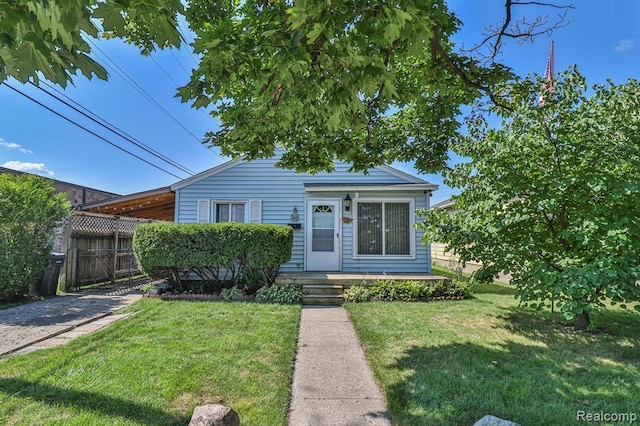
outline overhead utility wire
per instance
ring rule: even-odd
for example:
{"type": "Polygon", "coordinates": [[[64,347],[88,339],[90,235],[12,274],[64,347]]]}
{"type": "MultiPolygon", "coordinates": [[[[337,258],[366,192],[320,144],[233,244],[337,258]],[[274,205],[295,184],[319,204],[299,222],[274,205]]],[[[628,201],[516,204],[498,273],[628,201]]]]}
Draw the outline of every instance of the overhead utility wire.
{"type": "Polygon", "coordinates": [[[169,50],[169,52],[174,59],[175,61],[178,65],[185,73],[188,76],[186,77],[190,77],[190,73],[189,72],[182,64],[178,59],[174,52],[171,50],[169,50]]]}
{"type": "MultiPolygon", "coordinates": [[[[191,36],[191,42],[188,41],[186,34],[189,33],[189,30],[185,28],[179,20],[178,21],[178,31],[180,35],[180,36],[184,42],[184,44],[188,46],[190,43],[195,42],[195,38],[191,36]]],[[[194,53],[193,50],[187,48],[188,53],[189,53],[192,60],[196,66],[198,65],[198,61],[197,61],[194,53]]]]}
{"type": "Polygon", "coordinates": [[[155,150],[101,117],[72,99],[62,92],[42,80],[45,85],[67,99],[74,104],[85,111],[85,112],[79,110],[75,107],[47,90],[35,84],[31,83],[33,86],[89,119],[99,125],[124,139],[155,157],[173,166],[190,175],[194,175],[194,172],[155,150]]]}
{"type": "MultiPolygon", "coordinates": [[[[151,54],[150,56],[149,56],[151,59],[156,65],[167,77],[176,87],[179,87],[180,85],[170,74],[151,54]]],[[[201,109],[197,109],[197,111],[199,111],[203,114],[215,124],[216,124],[216,122],[210,114],[208,114],[205,110],[201,109]]]]}
{"type": "Polygon", "coordinates": [[[149,94],[114,61],[94,42],[89,38],[85,38],[116,68],[111,68],[117,73],[130,85],[137,91],[180,126],[198,142],[201,143],[201,139],[192,132],[174,116],[149,94]]]}
{"type": "Polygon", "coordinates": [[[179,87],[180,85],[166,70],[165,68],[161,66],[159,62],[152,56],[150,55],[151,60],[157,65],[160,70],[177,86],[175,87],[179,87]]]}
{"type": "Polygon", "coordinates": [[[23,92],[7,83],[8,82],[2,82],[2,84],[21,95],[70,123],[105,142],[122,151],[142,161],[155,168],[173,176],[178,179],[182,179],[181,177],[156,165],[145,159],[125,149],[103,137],[60,113],[49,107],[23,92]]]}

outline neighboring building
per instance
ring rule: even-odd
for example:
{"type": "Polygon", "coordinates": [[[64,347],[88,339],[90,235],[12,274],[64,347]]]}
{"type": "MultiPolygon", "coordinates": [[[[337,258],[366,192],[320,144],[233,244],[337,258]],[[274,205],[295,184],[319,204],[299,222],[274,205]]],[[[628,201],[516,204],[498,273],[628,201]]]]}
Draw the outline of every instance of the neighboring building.
{"type": "Polygon", "coordinates": [[[388,166],[382,166],[369,170],[368,174],[348,173],[349,164],[336,161],[334,173],[303,174],[275,167],[276,158],[250,161],[239,160],[226,163],[181,181],[170,187],[175,193],[175,223],[201,223],[230,221],[290,225],[295,229],[292,260],[281,267],[282,272],[317,271],[330,271],[370,273],[427,273],[431,271],[430,248],[421,244],[422,231],[415,228],[417,209],[428,209],[430,196],[438,186],[388,166]]]}
{"type": "Polygon", "coordinates": [[[455,202],[453,198],[449,198],[431,206],[431,209],[443,209],[449,211],[453,211],[453,206],[455,202]]]}
{"type": "MultiPolygon", "coordinates": [[[[75,210],[81,204],[118,197],[118,194],[108,192],[95,189],[80,185],[44,177],[42,178],[52,181],[57,192],[63,193],[67,193],[69,201],[75,210]]],[[[26,172],[0,167],[0,173],[7,173],[17,175],[21,175],[26,172]]]]}
{"type": "MultiPolygon", "coordinates": [[[[459,269],[466,273],[472,273],[481,268],[482,264],[475,262],[467,262],[463,268],[458,256],[445,250],[446,244],[438,242],[431,242],[431,257],[435,264],[449,268],[453,270],[459,269]]],[[[455,211],[454,206],[455,201],[453,198],[449,198],[432,206],[431,209],[442,209],[451,213],[455,211]]],[[[506,283],[510,282],[511,276],[501,274],[495,279],[506,283]]]]}
{"type": "MultiPolygon", "coordinates": [[[[436,264],[454,269],[461,267],[461,265],[457,256],[444,250],[446,245],[446,244],[438,242],[432,242],[431,247],[431,255],[433,260],[436,264]]],[[[451,213],[454,211],[453,207],[455,202],[452,197],[433,205],[431,208],[433,210],[438,209],[442,209],[451,213]]],[[[468,263],[468,269],[472,271],[477,269],[482,265],[473,263],[468,263]]]]}

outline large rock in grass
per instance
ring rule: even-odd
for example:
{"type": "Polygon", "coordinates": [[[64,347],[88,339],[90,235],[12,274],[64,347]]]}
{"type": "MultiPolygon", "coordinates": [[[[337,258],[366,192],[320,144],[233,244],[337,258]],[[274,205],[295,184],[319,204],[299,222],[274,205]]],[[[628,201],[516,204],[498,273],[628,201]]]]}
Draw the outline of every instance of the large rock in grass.
{"type": "Polygon", "coordinates": [[[476,422],[473,426],[520,426],[519,424],[506,420],[490,415],[486,415],[481,419],[476,422]]]}
{"type": "Polygon", "coordinates": [[[207,404],[205,405],[197,406],[194,411],[190,421],[189,426],[239,426],[240,423],[238,414],[230,408],[219,404],[207,404]]]}

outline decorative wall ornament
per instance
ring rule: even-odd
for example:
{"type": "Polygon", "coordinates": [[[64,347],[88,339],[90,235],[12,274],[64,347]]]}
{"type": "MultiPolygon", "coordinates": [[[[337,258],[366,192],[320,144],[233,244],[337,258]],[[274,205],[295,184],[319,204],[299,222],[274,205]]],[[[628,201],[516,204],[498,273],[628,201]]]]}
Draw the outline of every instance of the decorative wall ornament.
{"type": "Polygon", "coordinates": [[[299,220],[299,216],[298,212],[297,207],[294,207],[292,213],[290,217],[291,222],[298,222],[299,220]]]}

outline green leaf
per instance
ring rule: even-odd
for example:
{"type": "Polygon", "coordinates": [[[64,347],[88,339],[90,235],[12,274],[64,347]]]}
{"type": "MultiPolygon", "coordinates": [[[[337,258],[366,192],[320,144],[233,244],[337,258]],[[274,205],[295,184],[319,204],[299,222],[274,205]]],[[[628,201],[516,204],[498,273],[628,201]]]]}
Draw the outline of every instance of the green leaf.
{"type": "MultiPolygon", "coordinates": [[[[38,71],[42,72],[45,77],[51,81],[55,81],[55,75],[49,66],[49,63],[47,59],[35,46],[32,42],[26,41],[20,44],[20,46],[17,50],[16,59],[21,63],[20,76],[24,78],[34,75],[38,71]]],[[[24,79],[20,81],[27,81],[24,79]]]]}
{"type": "Polygon", "coordinates": [[[327,127],[334,130],[338,128],[340,124],[341,118],[341,116],[340,111],[334,111],[334,113],[330,115],[327,123],[327,127]]]}
{"type": "Polygon", "coordinates": [[[99,78],[103,80],[107,80],[108,75],[106,69],[104,68],[98,63],[88,56],[80,52],[76,57],[76,65],[87,78],[91,79],[93,74],[94,74],[99,78]]]}
{"type": "Polygon", "coordinates": [[[313,25],[313,29],[307,33],[307,44],[311,44],[315,43],[318,38],[322,33],[323,31],[323,26],[317,23],[313,25]]]}
{"type": "Polygon", "coordinates": [[[391,42],[395,41],[399,36],[400,34],[400,27],[398,24],[392,23],[388,25],[387,25],[384,30],[384,37],[386,41],[391,42]]]}
{"type": "Polygon", "coordinates": [[[94,13],[94,17],[102,19],[102,24],[105,30],[117,32],[115,33],[120,33],[124,31],[125,24],[125,20],[120,9],[113,3],[99,3],[94,13]]]}

